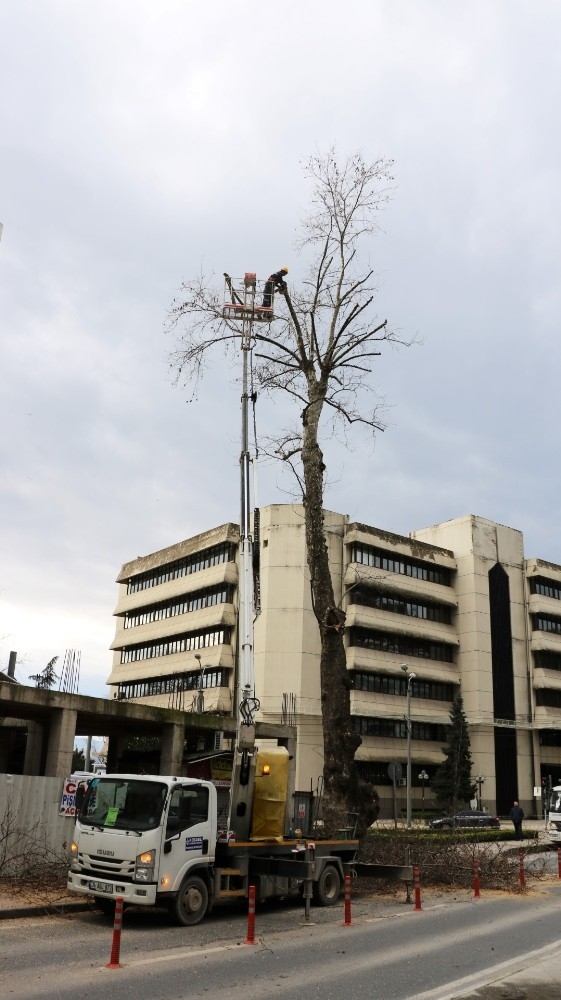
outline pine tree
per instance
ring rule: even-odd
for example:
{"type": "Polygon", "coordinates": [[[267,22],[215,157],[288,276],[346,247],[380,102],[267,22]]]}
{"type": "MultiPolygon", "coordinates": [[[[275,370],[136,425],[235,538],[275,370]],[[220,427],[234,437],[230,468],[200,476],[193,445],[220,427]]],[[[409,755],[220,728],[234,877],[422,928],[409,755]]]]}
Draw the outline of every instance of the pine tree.
{"type": "Polygon", "coordinates": [[[56,675],[54,668],[59,656],[54,656],[49,662],[45,668],[41,672],[36,675],[31,675],[30,679],[35,681],[35,685],[37,688],[50,690],[56,682],[58,675],[56,675]]]}
{"type": "Polygon", "coordinates": [[[456,811],[460,803],[468,803],[475,795],[475,784],[472,780],[471,744],[467,720],[464,712],[462,695],[457,695],[450,710],[450,725],[447,746],[443,748],[445,759],[436,772],[431,783],[432,789],[438,802],[452,812],[456,811]]]}
{"type": "Polygon", "coordinates": [[[83,750],[75,747],[73,751],[71,768],[73,773],[85,770],[85,756],[83,750]]]}

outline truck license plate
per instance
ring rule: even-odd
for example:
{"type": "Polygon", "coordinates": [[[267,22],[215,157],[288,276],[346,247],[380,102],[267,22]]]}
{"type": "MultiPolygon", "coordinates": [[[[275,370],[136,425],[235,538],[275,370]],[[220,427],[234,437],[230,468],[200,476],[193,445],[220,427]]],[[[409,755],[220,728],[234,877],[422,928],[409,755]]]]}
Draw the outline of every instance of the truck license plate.
{"type": "Polygon", "coordinates": [[[112,894],[113,890],[113,886],[112,883],[103,882],[97,881],[89,881],[89,890],[112,894]]]}

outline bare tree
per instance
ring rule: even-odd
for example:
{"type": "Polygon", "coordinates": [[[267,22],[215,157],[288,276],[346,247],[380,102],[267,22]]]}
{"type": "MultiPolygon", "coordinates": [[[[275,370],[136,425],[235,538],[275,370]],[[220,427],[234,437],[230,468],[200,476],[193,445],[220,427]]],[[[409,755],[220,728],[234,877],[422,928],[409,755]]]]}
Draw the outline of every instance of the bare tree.
{"type": "MultiPolygon", "coordinates": [[[[289,465],[298,481],[305,512],[305,531],[312,600],[321,640],[320,670],[324,749],[324,821],[330,831],[345,825],[347,812],[359,813],[359,828],[364,829],[377,815],[375,790],[359,779],[354,758],[361,739],[354,730],[350,710],[350,680],[346,665],[344,638],[345,615],[337,606],[330,572],[323,517],[325,468],[319,433],[332,434],[337,423],[347,429],[360,425],[375,433],[382,428],[379,407],[372,383],[373,363],[386,343],[404,343],[386,324],[373,318],[376,278],[368,261],[372,235],[377,231],[376,215],[390,197],[392,161],[380,160],[367,164],[359,153],[340,163],[333,149],[327,155],[310,157],[303,169],[313,185],[311,208],[304,222],[299,249],[307,268],[301,287],[285,292],[279,317],[273,325],[253,324],[254,385],[270,394],[281,392],[294,400],[297,423],[275,438],[275,456],[289,465]]],[[[222,300],[213,280],[201,276],[184,284],[170,311],[170,325],[180,332],[179,348],[171,355],[178,381],[191,388],[193,398],[211,350],[239,346],[239,325],[223,315],[222,300]]]]}

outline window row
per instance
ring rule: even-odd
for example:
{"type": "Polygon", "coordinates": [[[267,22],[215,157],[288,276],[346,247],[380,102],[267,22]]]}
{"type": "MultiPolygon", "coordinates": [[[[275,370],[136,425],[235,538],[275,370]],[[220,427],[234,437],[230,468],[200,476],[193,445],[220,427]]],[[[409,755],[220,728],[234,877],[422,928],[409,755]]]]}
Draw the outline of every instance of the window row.
{"type": "Polygon", "coordinates": [[[557,747],[561,746],[561,730],[541,730],[539,733],[539,743],[543,746],[553,746],[557,747]]]}
{"type": "Polygon", "coordinates": [[[538,650],[534,652],[534,666],[554,670],[561,671],[561,653],[559,653],[547,650],[538,650]]]}
{"type": "Polygon", "coordinates": [[[135,576],[128,579],[127,594],[135,593],[181,577],[186,576],[210,567],[235,560],[236,552],[236,546],[231,543],[221,543],[221,544],[207,548],[184,558],[135,576]]]}
{"type": "Polygon", "coordinates": [[[403,656],[430,659],[443,662],[453,662],[453,647],[447,644],[389,633],[373,631],[359,628],[350,628],[349,633],[349,645],[357,647],[398,654],[403,656]]]}
{"type": "MultiPolygon", "coordinates": [[[[407,696],[407,679],[404,675],[396,676],[355,671],[353,675],[355,690],[403,696],[407,696]]],[[[442,701],[453,701],[454,695],[453,685],[444,683],[416,679],[411,682],[411,693],[413,697],[442,701]]]]}
{"type": "Polygon", "coordinates": [[[446,624],[451,624],[451,612],[448,606],[409,600],[401,597],[391,596],[369,588],[354,588],[350,595],[350,603],[377,609],[446,624]]]}
{"type": "MultiPolygon", "coordinates": [[[[379,762],[357,761],[357,770],[362,779],[376,785],[391,786],[393,782],[389,775],[389,762],[379,762]]],[[[412,787],[428,787],[433,776],[437,769],[436,765],[429,765],[416,763],[411,773],[411,783],[412,787]],[[427,774],[428,778],[421,779],[419,775],[422,773],[427,774]]],[[[402,770],[403,778],[405,778],[406,769],[404,764],[402,770]]]]}
{"type": "MultiPolygon", "coordinates": [[[[118,698],[124,699],[144,697],[178,692],[188,690],[198,690],[201,686],[201,670],[187,672],[183,674],[164,677],[142,681],[123,683],[118,686],[118,698]]],[[[202,688],[228,687],[229,682],[228,670],[212,668],[204,672],[202,688]]]]}
{"type": "Polygon", "coordinates": [[[561,618],[540,614],[532,615],[533,623],[533,630],[538,631],[553,632],[551,633],[561,634],[561,618]]]}
{"type": "Polygon", "coordinates": [[[561,584],[543,577],[530,577],[529,579],[530,593],[561,600],[561,584]]]}
{"type": "Polygon", "coordinates": [[[360,543],[353,543],[351,547],[350,561],[381,569],[406,576],[447,586],[451,586],[451,572],[448,568],[435,565],[428,565],[427,563],[360,543]]]}
{"type": "Polygon", "coordinates": [[[536,706],[561,708],[561,690],[557,690],[544,688],[536,689],[536,706]]]}
{"type": "Polygon", "coordinates": [[[121,652],[121,663],[125,663],[149,659],[186,651],[219,645],[230,642],[230,630],[227,626],[219,629],[204,630],[197,633],[189,633],[163,640],[158,640],[147,644],[124,648],[121,652]]]}
{"type": "MultiPolygon", "coordinates": [[[[356,732],[364,736],[387,738],[407,739],[407,723],[404,719],[400,720],[359,716],[354,716],[353,721],[356,732]]],[[[445,743],[447,740],[448,726],[440,724],[417,722],[411,722],[411,736],[412,740],[439,742],[445,743]]]]}
{"type": "Polygon", "coordinates": [[[233,588],[227,584],[216,587],[198,591],[164,603],[155,604],[145,608],[125,613],[124,619],[124,628],[130,628],[175,616],[199,610],[224,603],[233,603],[233,588]]]}

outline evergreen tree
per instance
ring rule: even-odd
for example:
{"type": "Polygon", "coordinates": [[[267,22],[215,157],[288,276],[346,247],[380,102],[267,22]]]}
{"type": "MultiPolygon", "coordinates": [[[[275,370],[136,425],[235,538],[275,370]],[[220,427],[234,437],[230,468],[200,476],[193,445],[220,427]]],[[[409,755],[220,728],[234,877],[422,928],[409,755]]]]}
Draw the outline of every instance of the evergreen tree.
{"type": "Polygon", "coordinates": [[[450,724],[447,746],[443,748],[445,759],[436,772],[432,781],[431,786],[438,802],[454,813],[461,803],[468,803],[475,795],[475,784],[472,779],[471,744],[467,720],[464,712],[462,695],[457,695],[450,710],[450,724]]]}
{"type": "Polygon", "coordinates": [[[29,679],[35,681],[35,686],[40,689],[51,689],[58,679],[58,675],[56,675],[54,667],[59,657],[55,655],[43,670],[36,675],[31,675],[29,679]]]}
{"type": "Polygon", "coordinates": [[[72,773],[85,770],[85,756],[83,750],[75,747],[73,751],[72,760],[72,773]]]}

